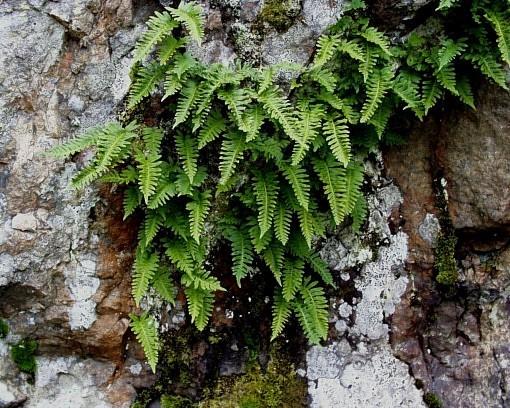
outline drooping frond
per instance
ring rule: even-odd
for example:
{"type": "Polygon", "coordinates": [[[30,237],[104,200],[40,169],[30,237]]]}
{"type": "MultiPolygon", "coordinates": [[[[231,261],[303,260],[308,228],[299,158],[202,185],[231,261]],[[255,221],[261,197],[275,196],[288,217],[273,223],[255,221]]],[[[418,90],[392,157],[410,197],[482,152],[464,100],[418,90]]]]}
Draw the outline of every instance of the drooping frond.
{"type": "Polygon", "coordinates": [[[134,54],[134,59],[133,64],[146,58],[155,46],[161,42],[165,36],[170,35],[173,29],[178,26],[178,24],[167,11],[161,12],[156,11],[153,16],[150,17],[147,23],[147,30],[138,41],[135,47],[134,54]]]}
{"type": "Polygon", "coordinates": [[[274,229],[276,238],[284,245],[287,243],[289,237],[290,231],[290,226],[292,219],[292,212],[286,207],[284,203],[280,202],[277,206],[275,214],[274,223],[274,229]]]}
{"type": "Polygon", "coordinates": [[[135,158],[138,163],[137,167],[139,174],[138,184],[143,195],[145,203],[148,203],[151,196],[155,193],[161,173],[161,163],[159,153],[151,152],[144,153],[144,152],[139,151],[135,154],[135,158]]]}
{"type": "Polygon", "coordinates": [[[159,295],[167,302],[175,306],[175,301],[177,294],[177,288],[173,284],[170,279],[170,274],[168,268],[160,267],[155,273],[151,283],[156,290],[159,295]]]}
{"type": "Polygon", "coordinates": [[[154,193],[150,198],[146,208],[151,209],[155,209],[160,207],[170,200],[169,199],[177,194],[176,184],[167,179],[163,177],[161,177],[154,193]]]}
{"type": "Polygon", "coordinates": [[[311,144],[317,136],[317,131],[321,124],[322,112],[319,106],[314,106],[310,108],[309,106],[302,106],[299,111],[298,130],[300,134],[300,140],[295,143],[292,155],[292,165],[297,165],[302,161],[309,149],[311,144]]]}
{"type": "Polygon", "coordinates": [[[153,373],[155,373],[157,364],[160,345],[156,325],[156,320],[145,311],[142,315],[138,316],[134,314],[130,314],[131,323],[130,324],[132,330],[140,344],[141,344],[150,367],[153,373]]]}
{"type": "Polygon", "coordinates": [[[341,42],[340,40],[338,47],[338,51],[344,53],[348,54],[351,58],[356,60],[359,61],[364,61],[364,57],[362,48],[360,46],[356,41],[352,40],[342,40],[341,42]]]}
{"type": "Polygon", "coordinates": [[[303,277],[303,273],[304,265],[303,261],[299,259],[288,259],[284,262],[283,283],[283,289],[282,291],[284,299],[289,302],[293,300],[301,285],[303,277]]]}
{"type": "Polygon", "coordinates": [[[394,73],[388,67],[376,70],[368,76],[367,83],[367,91],[366,89],[367,96],[362,108],[360,122],[365,124],[371,118],[376,111],[386,93],[391,87],[391,81],[394,73]]]}
{"type": "Polygon", "coordinates": [[[159,257],[157,253],[149,253],[139,248],[137,251],[133,267],[132,286],[132,294],[136,304],[138,307],[142,298],[147,291],[150,282],[153,278],[159,264],[159,257]]]}
{"type": "Polygon", "coordinates": [[[449,91],[454,95],[458,95],[457,87],[456,82],[456,74],[455,69],[452,63],[449,63],[436,73],[436,77],[439,82],[443,87],[445,89],[449,91]]]}
{"type": "Polygon", "coordinates": [[[493,55],[488,52],[484,54],[478,54],[475,56],[470,57],[479,67],[482,73],[492,80],[501,87],[505,89],[509,89],[506,83],[506,77],[505,72],[503,68],[493,55]]]}
{"type": "Polygon", "coordinates": [[[202,16],[203,10],[201,6],[193,2],[185,3],[181,2],[177,8],[166,8],[176,20],[182,23],[186,28],[189,34],[193,40],[200,44],[204,36],[203,18],[202,16]]]}
{"type": "Polygon", "coordinates": [[[269,117],[281,125],[285,133],[293,140],[298,142],[302,142],[301,138],[296,129],[296,120],[294,116],[288,99],[282,96],[276,87],[271,87],[258,96],[259,101],[262,103],[264,110],[268,113],[269,117]]]}
{"type": "Polygon", "coordinates": [[[206,121],[204,125],[200,131],[198,138],[198,149],[201,149],[221,135],[226,129],[226,124],[224,119],[220,112],[215,109],[209,116],[206,121]]]}
{"type": "Polygon", "coordinates": [[[168,240],[165,244],[165,255],[169,257],[171,261],[175,264],[177,268],[186,273],[191,274],[193,273],[195,267],[195,263],[191,255],[188,251],[187,245],[184,240],[178,239],[168,240]]]}
{"type": "Polygon", "coordinates": [[[360,228],[365,221],[368,212],[367,207],[367,203],[365,198],[363,194],[360,194],[353,209],[351,213],[352,221],[353,219],[352,227],[355,232],[359,231],[360,228]]]}
{"type": "Polygon", "coordinates": [[[315,160],[313,163],[314,168],[320,180],[322,181],[324,189],[335,223],[338,225],[342,222],[346,212],[344,205],[343,197],[345,192],[345,178],[346,172],[342,165],[331,156],[329,156],[324,160],[315,160]]]}
{"type": "Polygon", "coordinates": [[[123,203],[124,215],[123,220],[127,219],[135,210],[141,203],[143,197],[138,188],[133,186],[130,186],[125,190],[124,195],[123,203]]]}
{"type": "Polygon", "coordinates": [[[278,195],[278,181],[275,173],[270,171],[265,171],[255,173],[255,194],[258,207],[258,221],[260,229],[260,236],[262,236],[271,228],[278,195]]]}
{"type": "Polygon", "coordinates": [[[187,43],[183,38],[177,39],[172,36],[167,36],[162,42],[159,48],[158,53],[158,57],[161,64],[166,64],[175,54],[178,49],[182,47],[187,43]]]}
{"type": "Polygon", "coordinates": [[[195,103],[195,99],[198,94],[198,84],[194,81],[187,81],[181,92],[181,96],[178,102],[174,120],[173,128],[175,129],[178,125],[186,121],[195,103]]]}
{"type": "Polygon", "coordinates": [[[248,275],[253,261],[253,247],[246,229],[233,229],[228,233],[228,238],[231,242],[233,266],[232,271],[236,279],[237,285],[241,288],[241,280],[248,275]]]}
{"type": "Polygon", "coordinates": [[[401,71],[397,76],[393,82],[393,90],[406,104],[406,108],[410,109],[420,118],[422,118],[424,114],[422,106],[422,100],[419,87],[420,82],[420,78],[419,76],[408,71],[401,71]]]}
{"type": "Polygon", "coordinates": [[[431,79],[429,80],[424,80],[422,83],[422,101],[424,108],[426,115],[430,109],[436,104],[440,97],[442,93],[440,83],[435,79],[431,79]]]}
{"type": "Polygon", "coordinates": [[[214,300],[214,295],[210,291],[188,287],[185,291],[188,304],[188,310],[191,316],[191,320],[195,325],[199,331],[203,330],[207,324],[212,311],[214,300]]]}
{"type": "Polygon", "coordinates": [[[273,240],[263,252],[262,257],[266,264],[269,268],[273,274],[278,284],[281,286],[282,282],[281,281],[282,270],[284,259],[284,246],[280,243],[273,240]]]}
{"type": "Polygon", "coordinates": [[[387,101],[388,97],[386,96],[374,114],[370,119],[368,123],[374,126],[374,127],[380,140],[383,135],[392,112],[392,107],[391,102],[387,101]]]}
{"type": "Polygon", "coordinates": [[[445,10],[453,6],[457,1],[458,0],[440,0],[438,7],[437,6],[436,10],[445,10]]]}
{"type": "Polygon", "coordinates": [[[246,89],[242,88],[234,88],[227,90],[222,90],[218,92],[218,97],[225,102],[228,109],[231,113],[234,119],[238,126],[242,126],[243,122],[243,114],[251,100],[250,92],[246,89]]]}
{"type": "Polygon", "coordinates": [[[282,173],[289,183],[293,191],[298,202],[303,208],[307,210],[308,206],[310,191],[310,182],[308,174],[305,169],[299,166],[293,166],[282,163],[281,166],[282,173]]]}
{"type": "Polygon", "coordinates": [[[111,171],[107,173],[100,177],[100,181],[108,183],[112,183],[120,185],[130,184],[136,181],[138,177],[138,173],[136,169],[131,165],[126,168],[119,171],[111,171]]]}
{"type": "Polygon", "coordinates": [[[325,64],[333,57],[338,46],[340,42],[340,38],[334,35],[330,35],[322,34],[316,44],[317,48],[313,63],[313,67],[318,68],[322,67],[325,64]]]}
{"type": "Polygon", "coordinates": [[[261,106],[257,104],[257,105],[251,107],[246,110],[242,119],[243,126],[241,130],[247,133],[246,139],[246,143],[254,140],[258,137],[260,129],[264,121],[265,117],[263,110],[261,106]]]}
{"type": "Polygon", "coordinates": [[[163,224],[164,220],[161,212],[156,210],[151,210],[146,212],[144,221],[143,225],[143,229],[145,242],[145,246],[148,246],[153,240],[163,224]]]}
{"type": "Polygon", "coordinates": [[[324,340],[327,338],[328,328],[328,303],[322,288],[318,286],[316,281],[311,281],[310,278],[306,278],[301,286],[299,291],[303,301],[302,305],[298,300],[295,304],[299,304],[298,309],[298,318],[310,342],[314,344],[318,344],[320,340],[324,340]]]}
{"type": "Polygon", "coordinates": [[[439,62],[438,70],[442,70],[446,66],[452,62],[456,57],[460,55],[464,52],[467,47],[463,40],[457,41],[447,38],[442,42],[442,46],[438,51],[438,64],[439,62]]]}
{"type": "Polygon", "coordinates": [[[318,274],[321,278],[325,284],[335,287],[331,273],[327,264],[320,256],[318,253],[313,253],[307,260],[314,272],[318,274]]]}
{"type": "Polygon", "coordinates": [[[266,248],[272,240],[272,231],[270,230],[263,234],[261,232],[257,219],[253,218],[249,223],[251,225],[249,229],[249,233],[254,249],[257,254],[261,254],[266,248]]]}
{"type": "Polygon", "coordinates": [[[390,45],[388,40],[383,33],[379,32],[376,28],[372,27],[367,27],[361,35],[368,41],[376,45],[386,54],[390,56],[392,55],[390,49],[390,45]]]}
{"type": "Polygon", "coordinates": [[[211,203],[210,204],[211,192],[209,191],[202,192],[198,192],[193,195],[193,200],[187,203],[186,207],[189,212],[190,226],[190,231],[191,235],[196,242],[199,243],[204,230],[205,225],[205,221],[210,209],[211,203]]]}
{"type": "Polygon", "coordinates": [[[344,194],[342,198],[343,208],[346,214],[351,213],[358,199],[361,194],[361,188],[363,181],[364,176],[363,167],[359,163],[351,162],[349,166],[347,167],[345,175],[345,189],[344,194]]]}
{"type": "Polygon", "coordinates": [[[163,79],[165,74],[165,67],[156,62],[153,62],[148,65],[140,67],[137,71],[135,78],[131,86],[128,101],[128,108],[131,109],[135,107],[142,100],[150,94],[163,79]]]}
{"type": "Polygon", "coordinates": [[[377,54],[372,47],[374,47],[370,43],[366,43],[363,50],[364,54],[363,55],[363,59],[359,65],[359,70],[362,75],[365,82],[368,80],[369,76],[373,73],[377,60],[377,54]]]}
{"type": "Polygon", "coordinates": [[[181,164],[185,172],[189,179],[190,183],[193,183],[197,171],[198,149],[196,143],[196,138],[193,137],[187,134],[186,135],[178,134],[175,137],[175,141],[177,150],[181,164]]]}
{"type": "Polygon", "coordinates": [[[323,132],[326,136],[327,141],[331,151],[336,159],[346,167],[351,159],[351,147],[349,135],[349,129],[343,120],[336,120],[331,116],[326,118],[323,127],[323,132]]]}
{"type": "Polygon", "coordinates": [[[510,66],[510,12],[502,13],[504,12],[498,12],[494,10],[487,10],[485,15],[486,19],[490,22],[497,36],[497,43],[503,60],[510,66]]]}
{"type": "Polygon", "coordinates": [[[314,224],[312,212],[307,210],[302,207],[300,207],[297,211],[299,222],[300,228],[304,238],[309,248],[311,248],[311,244],[314,233],[314,224]]]}
{"type": "Polygon", "coordinates": [[[475,109],[474,98],[473,93],[469,79],[465,76],[460,76],[457,81],[457,90],[459,99],[464,103],[474,109],[475,109]]]}
{"type": "Polygon", "coordinates": [[[95,127],[90,129],[82,135],[81,135],[62,144],[52,147],[46,154],[52,157],[59,159],[63,159],[68,157],[78,152],[84,151],[86,149],[90,147],[96,146],[103,131],[104,127],[100,126],[101,127],[95,127]]]}
{"type": "Polygon", "coordinates": [[[271,341],[272,341],[281,334],[291,314],[291,304],[285,300],[280,290],[276,290],[273,300],[272,315],[272,326],[271,341]]]}
{"type": "MultiPolygon", "coordinates": [[[[197,266],[191,273],[187,273],[181,277],[181,282],[184,286],[192,288],[210,291],[224,290],[221,285],[218,279],[203,268],[203,266],[197,266]]],[[[194,241],[190,241],[190,242],[194,243],[194,241]]]]}
{"type": "Polygon", "coordinates": [[[245,147],[245,141],[243,135],[236,133],[227,135],[229,136],[223,140],[220,152],[220,163],[219,168],[221,173],[221,177],[219,183],[220,185],[224,185],[232,175],[238,163],[242,157],[245,147]]]}
{"type": "Polygon", "coordinates": [[[330,106],[339,111],[343,114],[349,123],[354,124],[358,123],[359,115],[353,108],[350,102],[335,95],[331,93],[327,92],[323,90],[319,93],[318,98],[323,101],[328,103],[330,106]]]}
{"type": "Polygon", "coordinates": [[[337,81],[337,77],[331,70],[324,68],[318,68],[312,69],[309,73],[310,78],[322,86],[326,91],[331,93],[335,92],[337,81]]]}

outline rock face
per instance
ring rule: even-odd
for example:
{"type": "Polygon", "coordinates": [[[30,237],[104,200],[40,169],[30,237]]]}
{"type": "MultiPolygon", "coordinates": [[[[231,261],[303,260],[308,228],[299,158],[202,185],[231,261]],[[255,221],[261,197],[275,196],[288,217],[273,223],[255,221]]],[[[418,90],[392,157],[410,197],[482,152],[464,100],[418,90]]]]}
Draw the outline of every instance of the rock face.
{"type": "MultiPolygon", "coordinates": [[[[42,155],[48,147],[114,117],[128,89],[131,52],[147,18],[157,7],[170,5],[171,1],[103,0],[5,0],[0,3],[0,317],[9,323],[10,336],[0,341],[0,407],[128,407],[139,389],[155,381],[128,329],[128,314],[133,308],[130,293],[130,269],[137,222],[122,222],[121,200],[117,192],[104,187],[77,192],[68,187],[70,178],[87,160],[86,153],[65,164],[42,155]],[[16,368],[9,356],[10,345],[27,336],[38,340],[37,371],[34,384],[16,368]]],[[[331,299],[331,326],[329,343],[306,350],[306,371],[311,407],[422,407],[423,393],[435,393],[446,407],[509,407],[510,371],[509,325],[510,255],[508,234],[510,223],[510,96],[486,84],[478,96],[478,111],[453,109],[414,126],[407,144],[367,161],[369,218],[364,234],[357,236],[344,229],[328,240],[320,253],[343,283],[331,299]],[[459,240],[456,253],[460,281],[452,291],[438,286],[435,280],[435,250],[448,223],[459,240]]],[[[205,44],[191,51],[204,61],[232,62],[237,56],[259,65],[287,61],[305,64],[312,55],[317,37],[346,10],[347,1],[307,0],[292,3],[289,20],[276,24],[262,17],[272,1],[244,0],[203,0],[207,18],[205,44]]],[[[405,1],[367,1],[377,22],[389,30],[395,30],[429,0],[405,1]]],[[[225,374],[243,371],[227,358],[218,367],[225,374]]],[[[175,330],[185,319],[180,307],[167,325],[175,330]]]]}

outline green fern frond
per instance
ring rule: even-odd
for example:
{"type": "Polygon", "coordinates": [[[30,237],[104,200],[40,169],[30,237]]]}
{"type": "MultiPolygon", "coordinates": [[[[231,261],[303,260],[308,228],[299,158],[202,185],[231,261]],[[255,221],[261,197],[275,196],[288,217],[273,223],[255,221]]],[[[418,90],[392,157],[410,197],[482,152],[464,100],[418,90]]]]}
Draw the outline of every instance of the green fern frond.
{"type": "Polygon", "coordinates": [[[130,326],[138,341],[141,344],[150,367],[153,373],[155,373],[158,359],[160,344],[155,319],[146,312],[137,317],[134,313],[129,315],[131,320],[130,326]]]}
{"type": "Polygon", "coordinates": [[[303,277],[304,264],[302,260],[298,259],[287,259],[284,264],[283,278],[282,293],[285,300],[289,302],[293,300],[301,285],[303,277]]]}
{"type": "Polygon", "coordinates": [[[355,232],[359,231],[362,224],[364,223],[368,213],[366,200],[363,194],[360,194],[353,209],[351,213],[352,221],[353,219],[352,227],[355,232]]]}
{"type": "Polygon", "coordinates": [[[323,34],[319,38],[316,44],[316,53],[313,62],[312,66],[315,68],[320,68],[330,60],[331,60],[334,55],[336,50],[339,45],[340,41],[339,37],[335,35],[328,35],[323,34]]]}
{"type": "Polygon", "coordinates": [[[242,120],[243,125],[241,130],[247,133],[246,139],[246,143],[254,140],[258,137],[260,129],[264,121],[265,117],[263,110],[261,106],[258,104],[246,110],[244,116],[242,120]]]}
{"type": "Polygon", "coordinates": [[[367,27],[361,34],[366,40],[376,45],[386,54],[390,56],[392,55],[389,42],[385,35],[377,30],[376,28],[372,27],[367,27]]]}
{"type": "Polygon", "coordinates": [[[368,123],[374,126],[379,139],[381,139],[387,126],[390,117],[392,113],[392,107],[391,102],[387,101],[388,97],[385,97],[379,107],[374,114],[370,119],[368,123]]]}
{"type": "Polygon", "coordinates": [[[279,186],[276,174],[270,171],[266,171],[264,172],[257,172],[255,175],[255,186],[254,190],[258,207],[258,221],[260,229],[260,236],[262,237],[271,227],[273,219],[275,207],[276,207],[279,186]]]}
{"type": "Polygon", "coordinates": [[[99,126],[90,129],[82,135],[81,135],[62,144],[53,147],[46,152],[47,155],[58,159],[63,159],[68,157],[76,153],[81,152],[91,147],[96,146],[103,131],[104,127],[103,126],[99,126]]]}
{"type": "Polygon", "coordinates": [[[273,240],[264,251],[262,255],[262,258],[273,274],[278,284],[281,286],[282,282],[281,281],[282,271],[284,259],[284,246],[278,242],[273,240]]]}
{"type": "Polygon", "coordinates": [[[316,68],[309,71],[310,78],[322,86],[326,91],[331,93],[335,92],[337,82],[337,78],[333,72],[323,67],[321,68],[316,68]]]}
{"type": "Polygon", "coordinates": [[[193,184],[194,178],[197,172],[198,149],[196,142],[196,138],[189,135],[176,134],[175,141],[177,150],[181,164],[185,172],[188,177],[191,184],[193,184]]]}
{"type": "Polygon", "coordinates": [[[442,42],[442,46],[438,51],[438,70],[440,71],[454,60],[455,58],[463,53],[467,47],[463,40],[457,41],[447,38],[442,42]]]}
{"type": "Polygon", "coordinates": [[[364,56],[363,51],[359,44],[356,41],[352,40],[342,40],[341,42],[340,40],[338,47],[338,51],[344,53],[348,54],[351,58],[361,62],[365,61],[364,60],[364,56]]]}
{"type": "Polygon", "coordinates": [[[457,90],[459,99],[464,103],[474,109],[475,109],[474,98],[471,86],[469,79],[465,76],[461,76],[457,81],[457,90]]]}
{"type": "Polygon", "coordinates": [[[310,265],[314,272],[318,274],[321,278],[325,284],[330,285],[328,286],[336,287],[334,283],[332,275],[326,262],[321,258],[319,254],[315,253],[307,257],[307,261],[310,265]]]}
{"type": "Polygon", "coordinates": [[[175,301],[177,294],[177,288],[173,284],[170,279],[169,269],[161,267],[155,273],[151,283],[156,290],[159,295],[167,302],[175,306],[175,301]]]}
{"type": "Polygon", "coordinates": [[[151,209],[155,209],[161,207],[173,197],[177,194],[176,185],[172,182],[163,178],[160,180],[155,192],[150,198],[146,208],[151,209]]]}
{"type": "Polygon", "coordinates": [[[151,210],[146,212],[144,221],[143,226],[145,242],[145,246],[149,245],[157,234],[163,224],[164,220],[162,216],[160,211],[151,210]]]}
{"type": "Polygon", "coordinates": [[[226,124],[224,119],[220,112],[215,109],[209,116],[206,121],[199,134],[198,139],[198,149],[200,150],[220,136],[224,132],[226,128],[226,124]]]}
{"type": "Polygon", "coordinates": [[[243,135],[236,133],[231,133],[223,141],[220,152],[220,163],[219,167],[221,175],[219,183],[221,185],[225,185],[232,175],[238,163],[243,156],[243,153],[245,149],[245,141],[243,135]]]}
{"type": "Polygon", "coordinates": [[[190,231],[191,235],[196,242],[199,243],[205,227],[205,221],[210,209],[211,203],[210,204],[211,192],[209,191],[195,193],[192,201],[187,203],[186,208],[189,212],[190,226],[190,231]]]}
{"type": "Polygon", "coordinates": [[[487,10],[485,15],[486,19],[490,22],[497,36],[497,43],[503,60],[510,66],[510,14],[507,9],[507,13],[499,12],[492,10],[487,10]]]}
{"type": "Polygon", "coordinates": [[[312,212],[300,207],[297,211],[299,222],[300,228],[304,238],[305,238],[308,248],[311,248],[311,244],[314,233],[314,229],[313,224],[314,224],[312,212]]]}
{"type": "Polygon", "coordinates": [[[373,72],[368,76],[367,83],[367,89],[366,91],[367,95],[365,103],[363,105],[361,112],[361,116],[360,123],[366,123],[371,118],[376,111],[385,95],[387,91],[391,88],[393,73],[390,68],[383,68],[373,72]]]}
{"type": "Polygon", "coordinates": [[[249,234],[254,248],[256,253],[260,254],[264,251],[271,241],[273,239],[271,230],[261,235],[261,231],[257,221],[254,217],[249,223],[251,225],[249,229],[249,234]]]}
{"type": "Polygon", "coordinates": [[[437,6],[436,10],[445,10],[454,6],[457,1],[458,0],[440,0],[438,7],[437,6]]]}
{"type": "Polygon", "coordinates": [[[359,163],[355,163],[351,162],[349,166],[347,167],[345,175],[345,190],[342,199],[342,206],[346,214],[348,214],[352,212],[360,195],[362,195],[361,190],[362,182],[363,184],[364,174],[363,167],[359,163]]]}
{"type": "Polygon", "coordinates": [[[174,129],[180,124],[186,121],[196,101],[195,100],[198,94],[198,84],[194,81],[188,81],[181,91],[181,96],[179,99],[176,110],[173,127],[174,129]]]}
{"type": "Polygon", "coordinates": [[[274,229],[276,238],[284,245],[287,243],[289,237],[290,231],[290,226],[292,219],[292,213],[284,204],[280,202],[277,207],[276,210],[274,222],[274,229]]]}
{"type": "Polygon", "coordinates": [[[426,115],[430,109],[437,103],[442,94],[440,83],[435,78],[430,80],[424,80],[422,83],[422,103],[425,110],[426,115]]]}
{"type": "Polygon", "coordinates": [[[131,109],[135,108],[142,100],[151,94],[159,83],[163,80],[166,71],[166,67],[156,62],[154,62],[148,65],[140,67],[137,71],[133,82],[131,86],[128,98],[128,108],[131,109]]]}
{"type": "Polygon", "coordinates": [[[124,215],[123,220],[126,220],[135,210],[141,204],[143,196],[142,195],[137,187],[131,186],[126,189],[124,193],[123,206],[124,211],[124,215]]]}
{"type": "Polygon", "coordinates": [[[282,163],[281,168],[283,174],[291,186],[298,202],[304,209],[308,210],[308,205],[310,193],[310,182],[308,174],[304,168],[297,166],[292,166],[282,163]]]}
{"type": "Polygon", "coordinates": [[[420,77],[412,72],[406,71],[401,71],[393,82],[393,90],[398,97],[406,103],[406,108],[410,109],[421,119],[424,114],[422,106],[422,100],[419,89],[420,77]]]}
{"type": "Polygon", "coordinates": [[[201,289],[191,288],[186,288],[185,293],[188,304],[188,310],[191,316],[191,320],[195,325],[200,332],[205,328],[212,313],[214,298],[213,294],[209,291],[201,289]]]}
{"type": "Polygon", "coordinates": [[[346,172],[342,165],[336,161],[334,157],[330,155],[324,160],[315,159],[313,163],[313,167],[323,184],[324,190],[336,225],[341,223],[346,213],[345,205],[343,199],[346,187],[345,184],[345,178],[346,172]]]}
{"type": "Polygon", "coordinates": [[[477,64],[483,74],[492,80],[501,87],[505,89],[509,89],[506,82],[506,75],[504,70],[500,63],[496,59],[493,55],[488,52],[482,54],[477,54],[473,56],[467,56],[477,64]]]}
{"type": "Polygon", "coordinates": [[[151,280],[152,280],[159,264],[159,255],[156,253],[149,253],[139,248],[137,251],[133,267],[132,286],[132,294],[137,308],[142,298],[147,291],[151,280]]]}
{"type": "Polygon", "coordinates": [[[236,279],[237,285],[241,288],[241,280],[248,275],[254,259],[253,248],[250,238],[246,230],[242,229],[234,229],[228,234],[228,238],[231,242],[233,266],[232,271],[236,279]]]}
{"type": "Polygon", "coordinates": [[[322,111],[319,106],[307,107],[309,106],[301,106],[299,111],[298,130],[301,135],[300,140],[295,144],[292,155],[292,165],[296,166],[303,160],[310,147],[310,144],[316,139],[318,128],[320,127],[322,115],[322,111]]]}
{"type": "Polygon", "coordinates": [[[305,278],[301,286],[299,291],[303,300],[303,308],[299,308],[298,318],[303,327],[307,336],[311,343],[318,344],[320,340],[324,340],[327,338],[328,328],[328,303],[323,289],[319,287],[316,281],[310,281],[310,278],[305,278]]]}
{"type": "Polygon", "coordinates": [[[294,116],[288,99],[282,96],[276,87],[272,87],[262,93],[258,97],[269,117],[281,125],[285,133],[293,140],[301,144],[302,140],[296,129],[296,120],[294,116]]]}
{"type": "Polygon", "coordinates": [[[290,234],[289,241],[286,247],[290,253],[292,255],[301,259],[304,259],[310,255],[310,250],[300,230],[293,229],[290,234]]]}
{"type": "Polygon", "coordinates": [[[173,205],[169,210],[172,216],[165,218],[165,227],[170,228],[176,236],[181,238],[186,241],[190,238],[190,230],[188,216],[187,216],[177,208],[173,205]]]}
{"type": "Polygon", "coordinates": [[[234,88],[229,90],[224,90],[218,91],[218,97],[225,102],[228,109],[231,113],[238,126],[242,128],[243,122],[243,114],[251,100],[250,92],[246,89],[242,88],[234,88]]]}
{"type": "Polygon", "coordinates": [[[334,120],[332,116],[326,118],[323,127],[323,132],[326,136],[326,139],[331,150],[335,158],[346,167],[351,159],[351,147],[349,135],[349,129],[343,120],[334,120]]]}
{"type": "Polygon", "coordinates": [[[138,163],[137,167],[139,175],[138,183],[144,198],[145,203],[148,203],[151,196],[155,193],[161,173],[161,166],[160,155],[153,153],[147,155],[140,151],[135,154],[135,159],[138,163]]]}
{"type": "MultiPolygon", "coordinates": [[[[147,30],[138,41],[135,47],[133,64],[146,58],[155,46],[161,42],[166,36],[170,35],[173,29],[178,26],[178,22],[174,20],[168,12],[160,12],[156,11],[153,16],[150,17],[147,23],[147,30]]],[[[163,64],[166,61],[162,61],[163,64]]]]}
{"type": "Polygon", "coordinates": [[[369,77],[373,72],[377,61],[377,54],[372,47],[372,44],[366,43],[364,48],[363,59],[359,65],[359,71],[363,76],[364,82],[368,82],[367,81],[369,77]]]}
{"type": "Polygon", "coordinates": [[[191,255],[188,251],[188,246],[187,248],[186,242],[180,239],[172,239],[165,242],[165,255],[175,264],[177,268],[184,272],[188,274],[193,274],[195,263],[191,255]]]}
{"type": "Polygon", "coordinates": [[[436,77],[439,82],[443,87],[445,89],[449,91],[454,95],[458,95],[456,80],[456,74],[455,69],[452,63],[448,63],[450,64],[445,65],[442,69],[436,72],[436,77]]]}
{"type": "Polygon", "coordinates": [[[349,123],[354,124],[358,123],[359,115],[357,112],[355,112],[350,102],[335,95],[331,93],[322,90],[318,96],[319,99],[323,101],[328,103],[330,106],[339,111],[343,114],[349,123]]]}
{"type": "Polygon", "coordinates": [[[291,304],[285,300],[280,290],[276,290],[274,297],[272,311],[272,326],[271,341],[277,338],[282,332],[291,315],[291,304]]]}
{"type": "Polygon", "coordinates": [[[182,23],[186,28],[191,38],[199,44],[203,41],[204,33],[203,10],[201,6],[193,2],[185,3],[181,2],[177,8],[166,8],[176,20],[182,23]]]}
{"type": "Polygon", "coordinates": [[[167,36],[161,43],[158,52],[158,56],[160,64],[165,64],[174,56],[178,49],[186,45],[186,41],[183,39],[177,39],[172,36],[167,36]]]}
{"type": "Polygon", "coordinates": [[[184,83],[184,78],[180,79],[172,72],[167,72],[165,79],[163,83],[163,86],[165,93],[161,100],[162,102],[169,97],[174,95],[181,90],[184,83]]]}
{"type": "Polygon", "coordinates": [[[128,167],[120,171],[111,171],[107,173],[100,177],[100,181],[103,182],[117,184],[119,185],[130,184],[136,181],[138,177],[138,173],[136,169],[132,166],[128,166],[128,167]]]}
{"type": "Polygon", "coordinates": [[[181,282],[184,286],[197,289],[211,291],[222,291],[224,290],[221,286],[219,279],[213,276],[200,265],[193,270],[191,274],[189,273],[184,274],[181,278],[181,282]]]}

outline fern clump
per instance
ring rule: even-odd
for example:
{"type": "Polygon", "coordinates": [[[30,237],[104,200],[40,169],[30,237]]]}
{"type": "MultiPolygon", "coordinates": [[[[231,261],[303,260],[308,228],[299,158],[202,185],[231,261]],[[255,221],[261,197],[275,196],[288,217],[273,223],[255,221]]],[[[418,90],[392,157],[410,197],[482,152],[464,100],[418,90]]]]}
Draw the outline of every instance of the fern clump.
{"type": "MultiPolygon", "coordinates": [[[[179,286],[184,290],[191,320],[200,331],[206,327],[212,312],[216,292],[225,290],[209,268],[209,250],[221,241],[231,246],[232,274],[239,286],[261,267],[274,277],[272,340],[282,333],[287,322],[295,315],[311,344],[326,339],[328,331],[328,304],[323,286],[335,286],[328,267],[317,253],[317,240],[350,218],[354,230],[361,228],[368,208],[362,193],[364,154],[385,136],[391,115],[406,108],[422,119],[447,93],[473,108],[474,99],[469,76],[475,69],[506,88],[503,65],[508,63],[508,3],[480,0],[469,11],[470,25],[428,36],[411,33],[404,42],[394,46],[387,36],[358,14],[344,17],[319,39],[315,56],[309,66],[295,70],[298,74],[287,94],[275,80],[276,67],[257,68],[240,64],[228,67],[220,64],[204,65],[186,51],[186,44],[202,41],[204,33],[201,7],[191,2],[155,14],[148,23],[148,29],[135,48],[135,72],[127,107],[141,107],[150,95],[160,97],[168,115],[158,128],[135,122],[106,124],[52,150],[55,157],[64,158],[89,148],[94,150],[94,158],[72,181],[78,189],[97,180],[123,185],[125,219],[138,211],[143,217],[133,270],[132,294],[138,307],[148,290],[152,286],[166,302],[173,303],[179,286]]],[[[132,329],[144,348],[151,368],[155,370],[159,349],[157,322],[145,311],[140,316],[132,315],[132,329]]],[[[458,11],[453,1],[440,2],[439,21],[458,11]]]]}

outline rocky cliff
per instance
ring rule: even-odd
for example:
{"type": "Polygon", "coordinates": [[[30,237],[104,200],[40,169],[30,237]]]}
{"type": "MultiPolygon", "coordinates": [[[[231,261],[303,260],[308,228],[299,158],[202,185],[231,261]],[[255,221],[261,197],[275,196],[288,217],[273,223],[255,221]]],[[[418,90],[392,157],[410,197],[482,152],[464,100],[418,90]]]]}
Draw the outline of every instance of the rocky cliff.
{"type": "MultiPolygon", "coordinates": [[[[134,308],[130,293],[130,272],[138,220],[122,222],[122,199],[118,192],[104,185],[78,192],[68,188],[70,177],[88,160],[85,154],[65,163],[44,156],[44,150],[120,113],[130,83],[129,72],[134,44],[150,14],[170,1],[112,0],[3,0],[0,5],[0,315],[9,327],[9,334],[0,343],[0,407],[129,407],[144,388],[151,399],[162,377],[172,392],[197,400],[215,377],[245,373],[250,361],[250,342],[239,334],[240,318],[250,312],[241,292],[218,301],[210,333],[201,337],[189,332],[180,303],[163,315],[170,334],[164,354],[192,369],[186,382],[174,367],[155,378],[144,361],[143,354],[129,330],[128,315],[134,308]],[[25,337],[38,341],[36,378],[20,372],[10,357],[11,347],[25,337]]],[[[372,153],[366,163],[369,218],[360,236],[343,229],[326,241],[320,253],[334,272],[339,288],[330,293],[331,319],[329,340],[325,345],[308,348],[303,340],[295,340],[290,358],[307,391],[297,406],[328,407],[419,407],[437,397],[445,407],[507,407],[510,384],[510,327],[509,322],[510,270],[509,232],[510,228],[510,95],[482,81],[476,96],[477,111],[453,105],[432,114],[424,123],[410,123],[406,144],[372,153]],[[459,282],[452,288],[438,285],[435,277],[439,257],[451,252],[459,282]]],[[[237,57],[260,65],[286,60],[304,64],[311,58],[318,35],[343,14],[347,3],[341,0],[264,1],[254,0],[212,0],[203,2],[207,17],[205,44],[191,51],[203,61],[232,61],[237,57]]],[[[431,5],[429,1],[372,1],[368,5],[377,24],[396,35],[423,21],[431,5]]],[[[267,359],[270,352],[260,347],[258,360],[267,359]]]]}

